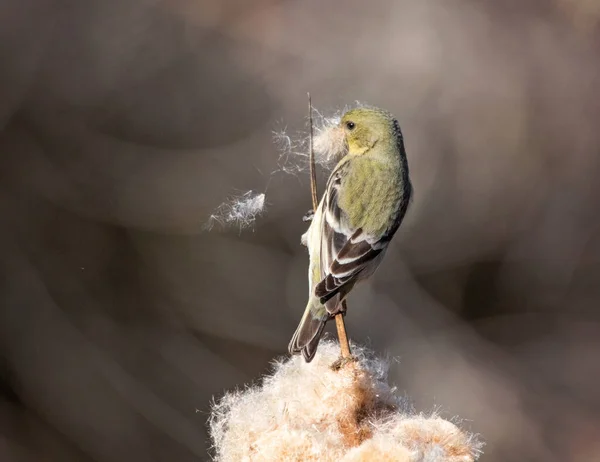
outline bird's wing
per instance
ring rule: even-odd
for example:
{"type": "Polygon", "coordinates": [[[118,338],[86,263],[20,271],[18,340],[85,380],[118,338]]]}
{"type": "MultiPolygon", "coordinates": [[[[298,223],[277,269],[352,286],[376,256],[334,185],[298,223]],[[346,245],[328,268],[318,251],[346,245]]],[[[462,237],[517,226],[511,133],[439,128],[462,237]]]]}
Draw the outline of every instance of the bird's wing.
{"type": "Polygon", "coordinates": [[[387,247],[387,240],[377,240],[368,235],[360,228],[354,229],[348,225],[346,218],[338,203],[338,198],[341,180],[346,164],[339,167],[331,176],[328,182],[326,193],[322,206],[320,255],[321,269],[321,280],[315,287],[315,296],[319,298],[322,304],[326,304],[328,311],[335,311],[337,303],[326,303],[336,296],[343,287],[350,283],[356,282],[357,278],[375,259],[387,247]]]}

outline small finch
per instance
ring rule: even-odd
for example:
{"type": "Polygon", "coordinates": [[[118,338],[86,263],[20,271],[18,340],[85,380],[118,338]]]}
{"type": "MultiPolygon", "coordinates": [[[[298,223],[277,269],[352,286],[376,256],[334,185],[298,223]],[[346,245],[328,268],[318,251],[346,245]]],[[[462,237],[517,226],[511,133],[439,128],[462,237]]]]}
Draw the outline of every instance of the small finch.
{"type": "Polygon", "coordinates": [[[307,231],[302,237],[302,243],[307,246],[310,255],[309,274],[309,298],[303,317],[288,346],[290,354],[302,353],[307,363],[313,359],[326,322],[337,314],[345,311],[343,301],[358,281],[366,279],[374,273],[380,263],[391,240],[404,218],[412,193],[407,160],[402,134],[398,122],[389,112],[376,108],[361,107],[347,111],[337,126],[333,127],[328,135],[342,140],[343,156],[332,172],[327,182],[326,189],[307,231]]]}

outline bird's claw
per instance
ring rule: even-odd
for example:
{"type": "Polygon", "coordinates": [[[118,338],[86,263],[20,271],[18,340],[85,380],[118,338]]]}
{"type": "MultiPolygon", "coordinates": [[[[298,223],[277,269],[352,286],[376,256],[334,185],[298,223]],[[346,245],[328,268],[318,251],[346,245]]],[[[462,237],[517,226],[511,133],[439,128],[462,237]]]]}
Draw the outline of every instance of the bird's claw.
{"type": "Polygon", "coordinates": [[[308,221],[312,221],[312,220],[314,217],[315,213],[313,209],[311,209],[302,217],[302,221],[306,222],[308,221]]]}
{"type": "Polygon", "coordinates": [[[343,368],[350,364],[357,362],[357,361],[356,357],[352,356],[348,357],[342,357],[340,356],[335,362],[331,364],[330,368],[335,371],[338,371],[343,368]]]}

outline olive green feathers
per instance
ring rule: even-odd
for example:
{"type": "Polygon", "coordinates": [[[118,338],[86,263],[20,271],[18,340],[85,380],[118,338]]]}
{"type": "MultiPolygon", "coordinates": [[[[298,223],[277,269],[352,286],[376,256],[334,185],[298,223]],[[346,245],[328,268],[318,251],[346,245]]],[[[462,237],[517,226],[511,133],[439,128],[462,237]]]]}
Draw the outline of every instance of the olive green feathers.
{"type": "Polygon", "coordinates": [[[302,236],[302,241],[308,248],[310,257],[309,272],[309,296],[303,317],[288,347],[291,354],[302,353],[307,363],[313,359],[326,322],[343,310],[343,301],[356,283],[367,278],[375,272],[384,255],[389,243],[403,220],[411,198],[412,189],[403,138],[398,122],[389,112],[376,108],[363,107],[349,110],[343,115],[332,136],[344,136],[343,156],[329,177],[324,194],[315,213],[308,231],[302,236]]]}

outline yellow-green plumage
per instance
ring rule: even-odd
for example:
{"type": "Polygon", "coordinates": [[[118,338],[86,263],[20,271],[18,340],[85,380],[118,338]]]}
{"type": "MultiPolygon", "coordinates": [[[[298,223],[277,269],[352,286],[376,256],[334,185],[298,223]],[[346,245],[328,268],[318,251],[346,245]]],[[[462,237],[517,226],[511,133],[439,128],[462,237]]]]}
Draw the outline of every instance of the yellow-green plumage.
{"type": "Polygon", "coordinates": [[[398,123],[391,114],[380,109],[363,107],[347,111],[336,130],[342,130],[347,153],[333,170],[327,184],[326,190],[303,241],[307,245],[310,257],[309,274],[309,299],[302,319],[289,345],[290,353],[302,353],[308,362],[313,359],[325,322],[342,310],[342,301],[357,282],[370,276],[377,268],[391,239],[402,221],[412,193],[404,144],[398,123]]]}
{"type": "Polygon", "coordinates": [[[349,167],[342,181],[339,197],[339,207],[346,212],[348,222],[354,226],[362,228],[367,233],[376,235],[384,233],[394,219],[390,212],[396,209],[401,200],[402,191],[398,187],[398,181],[397,174],[398,166],[383,162],[375,162],[365,154],[348,161],[349,167]]]}

